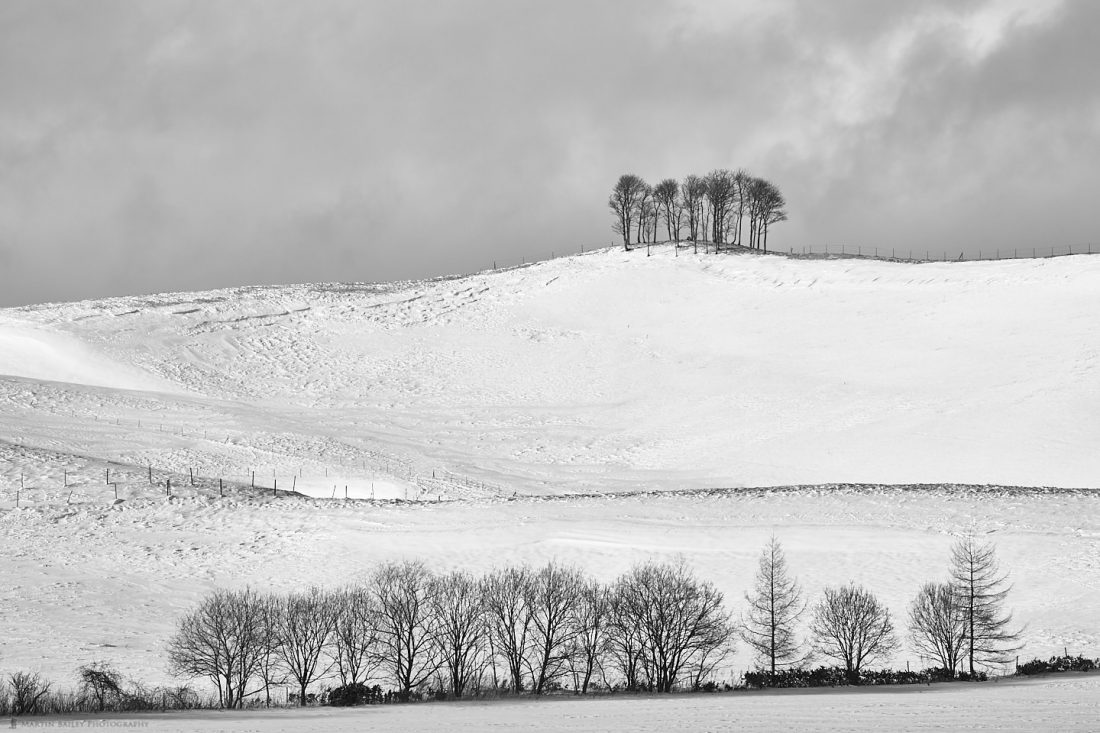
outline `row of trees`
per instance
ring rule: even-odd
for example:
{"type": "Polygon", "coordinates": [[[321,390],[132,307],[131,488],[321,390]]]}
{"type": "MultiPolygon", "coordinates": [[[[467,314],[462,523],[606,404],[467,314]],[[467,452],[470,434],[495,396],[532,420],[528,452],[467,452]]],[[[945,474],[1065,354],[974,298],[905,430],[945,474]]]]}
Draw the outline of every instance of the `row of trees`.
{"type": "MultiPolygon", "coordinates": [[[[510,565],[478,578],[466,572],[433,573],[420,561],[382,564],[365,583],[333,591],[314,589],[282,595],[246,590],[214,592],[180,620],[169,645],[170,669],[176,674],[213,681],[222,706],[238,707],[262,693],[269,704],[273,685],[294,684],[304,705],[309,687],[319,680],[337,678],[342,689],[378,680],[392,687],[398,699],[408,700],[419,690],[432,689],[457,698],[488,688],[538,694],[566,686],[585,694],[594,684],[666,692],[682,688],[700,689],[731,653],[738,637],[752,649],[761,668],[772,673],[807,663],[816,654],[834,661],[855,681],[867,665],[891,656],[899,645],[890,613],[869,591],[854,585],[825,589],[821,600],[809,610],[798,582],[790,575],[781,546],[774,538],[763,553],[744,617],[734,620],[716,586],[695,576],[684,562],[639,564],[610,584],[599,583],[576,568],[553,563],[537,568],[510,565]],[[799,640],[801,618],[810,611],[809,642],[799,640]]],[[[966,538],[954,546],[950,582],[923,586],[910,608],[909,629],[913,647],[953,674],[967,661],[970,668],[1001,661],[1015,648],[1010,616],[1001,611],[1007,589],[990,547],[966,538]]]]}
{"type": "Polygon", "coordinates": [[[632,237],[636,244],[658,242],[660,223],[664,223],[668,241],[680,242],[685,229],[689,241],[696,243],[700,240],[713,242],[716,252],[724,243],[767,251],[767,237],[771,225],[787,220],[786,201],[776,186],[767,180],[752,176],[742,170],[733,171],[718,169],[703,176],[689,175],[681,182],[669,177],[652,186],[635,174],[625,174],[619,178],[607,202],[614,217],[614,230],[622,235],[624,248],[629,249],[632,237]],[[743,225],[748,219],[747,231],[743,225]]]}
{"type": "MultiPolygon", "coordinates": [[[[1018,649],[1019,631],[1012,629],[1012,616],[1003,609],[1010,586],[998,567],[993,544],[980,542],[968,534],[952,546],[949,577],[943,582],[925,583],[908,608],[907,630],[912,649],[933,660],[945,677],[952,678],[964,670],[973,676],[979,669],[1006,662],[1018,649]]],[[[864,666],[892,655],[900,645],[889,610],[866,589],[851,585],[840,588],[825,588],[823,599],[812,610],[809,628],[814,642],[812,650],[843,664],[850,679],[857,679],[864,666]]],[[[754,592],[746,596],[749,606],[741,636],[757,654],[765,670],[774,673],[807,663],[806,648],[797,638],[800,620],[807,610],[800,586],[791,575],[779,543],[774,538],[760,559],[754,592]]]]}
{"type": "Polygon", "coordinates": [[[696,578],[683,562],[639,565],[610,585],[598,583],[575,568],[552,563],[537,569],[526,566],[505,567],[480,578],[461,571],[435,575],[421,562],[409,561],[381,565],[365,584],[328,592],[316,588],[283,596],[250,590],[217,590],[183,618],[169,644],[170,669],[174,674],[209,679],[216,687],[223,707],[241,707],[248,698],[263,693],[269,703],[272,685],[295,684],[304,703],[308,686],[323,678],[338,677],[341,688],[380,679],[393,687],[399,699],[407,700],[420,688],[443,690],[457,698],[488,687],[541,694],[571,681],[574,689],[585,693],[594,682],[616,672],[626,688],[669,691],[681,685],[698,686],[730,650],[735,627],[723,604],[723,595],[711,584],[696,578]]]}

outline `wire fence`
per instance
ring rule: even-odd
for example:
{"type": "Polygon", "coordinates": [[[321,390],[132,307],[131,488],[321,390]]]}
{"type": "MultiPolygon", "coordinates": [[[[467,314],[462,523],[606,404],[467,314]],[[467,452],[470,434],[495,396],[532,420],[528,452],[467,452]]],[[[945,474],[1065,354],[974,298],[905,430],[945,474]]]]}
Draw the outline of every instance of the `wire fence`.
{"type": "MultiPolygon", "coordinates": [[[[445,469],[425,469],[404,458],[361,447],[354,459],[328,464],[312,459],[295,468],[288,467],[293,457],[276,466],[243,466],[167,469],[154,465],[71,454],[29,444],[23,439],[0,442],[0,461],[0,509],[160,499],[189,498],[226,498],[311,496],[315,498],[429,502],[504,495],[512,492],[503,486],[445,469]],[[376,496],[375,481],[384,484],[376,496]]],[[[142,427],[147,431],[208,440],[214,443],[229,443],[234,436],[207,430],[173,426],[168,429],[156,422],[113,419],[106,421],[118,426],[142,427]]]]}
{"type": "MultiPolygon", "coordinates": [[[[1066,256],[1100,254],[1100,244],[1088,243],[1038,247],[1012,247],[951,251],[945,248],[893,247],[879,247],[841,244],[806,245],[770,248],[767,252],[736,245],[724,244],[718,250],[722,252],[737,252],[779,255],[797,258],[846,258],[918,263],[932,262],[985,261],[1011,259],[1042,259],[1066,256]]],[[[504,270],[527,266],[559,258],[593,254],[610,249],[624,249],[620,241],[574,249],[553,250],[548,254],[533,257],[521,255],[519,262],[492,261],[492,270],[504,270]]],[[[705,240],[672,242],[667,241],[630,243],[629,251],[650,251],[656,248],[666,248],[674,244],[676,253],[686,249],[698,249],[708,254],[714,251],[713,243],[705,240]]]]}
{"type": "Polygon", "coordinates": [[[859,258],[906,262],[987,261],[1009,259],[1042,259],[1066,256],[1100,254],[1100,245],[1084,244],[1043,247],[1023,247],[982,249],[969,253],[964,250],[954,253],[944,250],[938,251],[928,248],[865,247],[860,245],[806,245],[780,250],[776,253],[795,257],[818,258],[859,258]]]}

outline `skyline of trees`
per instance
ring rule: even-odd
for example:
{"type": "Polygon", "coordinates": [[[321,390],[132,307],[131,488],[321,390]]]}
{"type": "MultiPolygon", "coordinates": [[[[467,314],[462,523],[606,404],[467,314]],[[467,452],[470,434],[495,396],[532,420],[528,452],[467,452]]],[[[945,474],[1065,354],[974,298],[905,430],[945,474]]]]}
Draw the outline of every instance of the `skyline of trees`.
{"type": "Polygon", "coordinates": [[[724,246],[738,246],[767,251],[769,233],[772,225],[787,220],[786,200],[775,184],[741,170],[716,169],[702,177],[692,174],[679,181],[673,178],[666,178],[652,186],[635,173],[620,176],[606,202],[614,217],[613,230],[621,236],[624,248],[629,250],[631,246],[658,242],[659,225],[663,219],[667,241],[682,242],[681,234],[686,226],[688,241],[693,243],[695,252],[700,241],[717,253],[724,246]]]}

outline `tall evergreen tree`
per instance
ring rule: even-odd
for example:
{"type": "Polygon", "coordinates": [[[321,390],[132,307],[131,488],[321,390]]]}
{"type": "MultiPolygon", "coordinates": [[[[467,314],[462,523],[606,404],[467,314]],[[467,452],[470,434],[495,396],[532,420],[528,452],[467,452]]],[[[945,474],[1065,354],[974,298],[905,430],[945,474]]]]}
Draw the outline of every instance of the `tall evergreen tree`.
{"type": "Polygon", "coordinates": [[[760,555],[753,593],[745,596],[750,608],[743,619],[740,636],[757,654],[759,659],[767,664],[772,674],[779,667],[795,664],[801,661],[800,646],[795,633],[796,624],[806,609],[799,584],[789,573],[785,556],[779,541],[773,536],[760,555]]]}
{"type": "Polygon", "coordinates": [[[970,674],[974,674],[976,667],[1005,662],[1019,649],[1019,632],[1011,630],[1013,614],[1004,612],[1004,603],[1011,586],[1007,581],[1007,575],[1001,574],[992,543],[978,542],[972,534],[968,534],[953,545],[951,574],[952,584],[965,624],[966,638],[964,651],[970,674]]]}

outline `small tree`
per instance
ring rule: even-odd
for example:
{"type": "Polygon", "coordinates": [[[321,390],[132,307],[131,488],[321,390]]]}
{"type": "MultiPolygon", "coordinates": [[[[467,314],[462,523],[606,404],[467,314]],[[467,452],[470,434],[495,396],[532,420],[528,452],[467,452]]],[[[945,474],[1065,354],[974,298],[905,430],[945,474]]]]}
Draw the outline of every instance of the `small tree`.
{"type": "Polygon", "coordinates": [[[257,612],[259,616],[260,633],[258,639],[258,656],[256,666],[256,675],[262,685],[265,706],[271,707],[271,691],[274,686],[287,684],[287,672],[282,662],[282,655],[280,649],[279,627],[283,599],[270,593],[259,596],[257,612]]]}
{"type": "Polygon", "coordinates": [[[815,607],[811,629],[815,637],[818,651],[825,656],[842,663],[851,682],[858,683],[860,673],[865,665],[892,654],[898,644],[888,610],[868,591],[853,584],[843,587],[825,589],[822,601],[815,607]]]}
{"type": "Polygon", "coordinates": [[[681,186],[681,194],[683,210],[687,217],[689,237],[695,246],[693,251],[697,253],[697,241],[703,228],[703,208],[706,196],[707,186],[703,179],[695,175],[688,175],[681,186]]]}
{"type": "Polygon", "coordinates": [[[375,572],[371,581],[371,588],[378,610],[378,635],[382,663],[396,686],[400,700],[409,701],[412,692],[434,675],[441,665],[438,622],[432,613],[434,603],[433,594],[436,587],[432,574],[422,562],[415,561],[385,564],[375,572]]]}
{"type": "Polygon", "coordinates": [[[552,562],[539,569],[528,588],[529,594],[528,604],[532,611],[532,639],[530,660],[533,679],[533,693],[542,694],[552,682],[567,671],[570,650],[577,632],[574,613],[585,580],[577,568],[561,566],[552,562]]]}
{"type": "Polygon", "coordinates": [[[277,607],[275,631],[278,639],[277,650],[283,666],[299,688],[299,705],[306,705],[308,686],[326,675],[331,668],[332,662],[325,654],[331,640],[335,618],[335,610],[329,594],[315,587],[301,593],[292,593],[280,599],[277,607]]]}
{"type": "Polygon", "coordinates": [[[38,673],[16,672],[9,675],[8,682],[11,692],[11,715],[16,716],[29,715],[37,712],[40,699],[47,695],[52,685],[38,673]]]}
{"type": "Polygon", "coordinates": [[[669,240],[674,242],[679,240],[682,216],[681,212],[680,189],[679,183],[675,179],[669,178],[661,181],[654,188],[654,196],[657,202],[661,215],[665,221],[669,240]]]}
{"type": "Polygon", "coordinates": [[[81,686],[82,693],[85,697],[94,700],[97,712],[103,712],[109,703],[116,705],[122,696],[122,687],[123,681],[121,673],[105,662],[97,661],[80,667],[77,671],[81,686]]]}
{"type": "Polygon", "coordinates": [[[712,171],[705,177],[705,197],[711,213],[712,240],[715,246],[715,252],[719,250],[726,237],[725,227],[729,219],[729,214],[734,202],[737,186],[734,174],[726,169],[712,171]]]}
{"type": "Polygon", "coordinates": [[[763,551],[759,560],[753,593],[745,596],[748,606],[748,612],[743,618],[740,636],[756,653],[758,657],[773,674],[780,668],[799,662],[801,658],[798,641],[795,635],[795,626],[806,608],[799,585],[789,574],[784,553],[778,540],[773,536],[763,551]]]}
{"type": "Polygon", "coordinates": [[[919,653],[937,660],[941,669],[947,671],[953,677],[967,646],[967,618],[959,597],[950,584],[928,583],[923,586],[910,606],[908,624],[911,639],[914,649],[919,653]]]}
{"type": "MultiPolygon", "coordinates": [[[[618,180],[608,200],[608,205],[614,217],[614,230],[622,235],[623,239],[624,249],[629,249],[631,232],[635,222],[638,210],[647,187],[642,178],[633,174],[623,174],[618,180]]],[[[643,224],[638,222],[639,228],[643,224]]]]}
{"type": "Polygon", "coordinates": [[[729,641],[734,631],[729,616],[723,605],[723,595],[710,583],[697,579],[682,560],[672,564],[648,563],[636,566],[615,585],[620,598],[614,607],[621,616],[615,622],[620,631],[638,629],[641,651],[640,660],[654,689],[659,692],[670,692],[675,689],[683,673],[707,658],[713,666],[716,651],[729,648],[729,641]]]}
{"type": "Polygon", "coordinates": [[[484,620],[484,608],[478,581],[468,573],[455,571],[436,579],[432,595],[433,613],[438,623],[441,656],[453,696],[460,699],[471,685],[477,685],[482,671],[486,644],[486,628],[484,620]]]}
{"type": "Polygon", "coordinates": [[[1012,614],[1005,612],[1003,606],[1011,586],[1007,582],[1007,575],[1001,574],[992,543],[980,543],[969,533],[953,545],[951,574],[953,590],[964,616],[967,637],[965,651],[970,674],[975,674],[976,667],[1004,663],[1020,648],[1018,631],[1012,631],[1012,614]]]}
{"type": "Polygon", "coordinates": [[[533,583],[533,573],[528,566],[513,566],[492,571],[483,582],[483,596],[492,654],[501,659],[507,671],[509,683],[515,693],[523,690],[527,663],[533,632],[533,611],[530,604],[531,594],[530,587],[533,583]]]}
{"type": "Polygon", "coordinates": [[[609,589],[608,606],[609,614],[606,645],[611,661],[622,676],[625,688],[630,691],[640,690],[645,677],[645,666],[642,630],[634,623],[636,615],[630,607],[633,602],[633,594],[627,592],[625,578],[621,578],[609,589]]]}
{"type": "Polygon", "coordinates": [[[208,678],[218,690],[220,704],[227,708],[240,707],[246,694],[246,686],[257,674],[260,663],[268,648],[261,595],[250,589],[240,591],[217,590],[209,595],[193,610],[178,621],[176,631],[168,643],[169,668],[173,674],[208,678]]]}
{"type": "Polygon", "coordinates": [[[370,678],[378,664],[378,610],[373,597],[364,587],[349,587],[334,594],[332,601],[334,618],[333,631],[333,654],[342,688],[353,685],[370,678]]]}
{"type": "Polygon", "coordinates": [[[608,588],[596,580],[588,579],[580,589],[575,610],[576,633],[570,655],[574,678],[574,686],[582,695],[587,693],[596,669],[602,662],[608,646],[610,615],[610,597],[608,588]]]}

